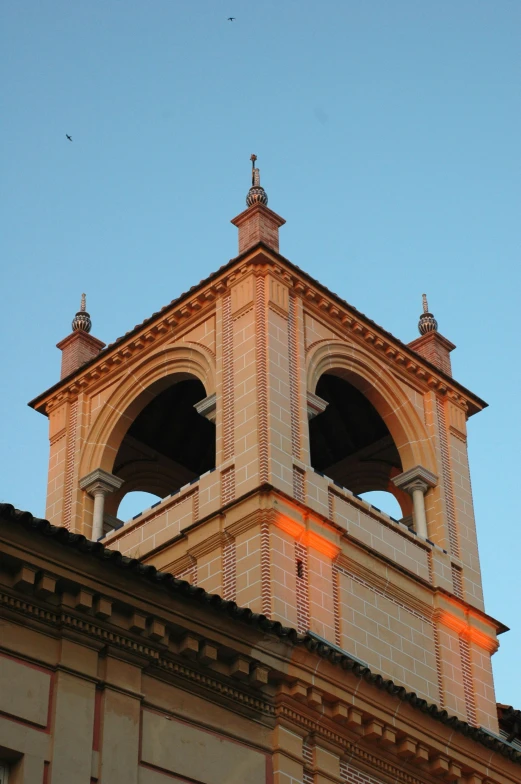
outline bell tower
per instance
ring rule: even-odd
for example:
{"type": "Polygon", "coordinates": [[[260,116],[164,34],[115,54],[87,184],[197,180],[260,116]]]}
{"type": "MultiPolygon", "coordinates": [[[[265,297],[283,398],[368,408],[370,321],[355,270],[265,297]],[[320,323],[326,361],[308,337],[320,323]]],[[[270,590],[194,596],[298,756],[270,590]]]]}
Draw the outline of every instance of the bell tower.
{"type": "Polygon", "coordinates": [[[487,405],[453,378],[449,354],[456,347],[440,333],[425,296],[419,338],[406,345],[279,254],[279,230],[285,220],[270,209],[254,156],[246,209],[231,221],[238,229],[240,255],[106,348],[79,325],[58,347],[69,352],[87,340],[89,350],[76,350],[60,381],[30,404],[49,417],[51,447],[47,519],[248,608],[344,650],[382,675],[471,724],[498,732],[491,660],[504,626],[484,612],[467,452],[466,420],[487,405]],[[159,501],[130,520],[119,519],[118,507],[124,495],[134,489],[156,493],[159,501]],[[361,497],[371,489],[392,493],[402,510],[398,520],[386,514],[361,497]]]}

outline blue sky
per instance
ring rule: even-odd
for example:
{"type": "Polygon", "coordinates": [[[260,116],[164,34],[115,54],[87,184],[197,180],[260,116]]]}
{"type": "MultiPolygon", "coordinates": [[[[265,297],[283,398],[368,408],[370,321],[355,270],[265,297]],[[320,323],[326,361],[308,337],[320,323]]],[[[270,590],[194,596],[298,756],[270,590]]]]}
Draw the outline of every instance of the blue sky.
{"type": "Polygon", "coordinates": [[[281,230],[281,252],[405,342],[414,339],[424,290],[443,334],[459,346],[452,356],[455,377],[491,404],[469,422],[469,447],[487,612],[511,626],[494,658],[498,700],[521,707],[521,683],[518,676],[521,624],[517,589],[520,559],[518,494],[520,426],[516,408],[520,385],[518,337],[521,244],[520,61],[521,3],[512,0],[370,0],[261,0],[89,0],[22,3],[4,0],[0,12],[2,203],[2,411],[1,498],[38,515],[44,512],[48,449],[46,419],[26,407],[26,402],[59,379],[60,354],[54,345],[67,334],[82,291],[86,291],[95,335],[108,343],[237,254],[236,230],[228,221],[242,210],[249,181],[249,155],[255,151],[272,208],[288,220],[281,230]]]}

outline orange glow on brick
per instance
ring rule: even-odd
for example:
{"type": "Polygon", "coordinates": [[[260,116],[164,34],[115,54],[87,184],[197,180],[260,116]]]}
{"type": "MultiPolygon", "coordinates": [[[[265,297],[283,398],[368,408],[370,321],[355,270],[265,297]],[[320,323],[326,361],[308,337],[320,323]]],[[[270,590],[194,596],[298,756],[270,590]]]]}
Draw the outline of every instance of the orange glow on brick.
{"type": "MultiPolygon", "coordinates": [[[[439,622],[455,631],[460,635],[466,637],[469,641],[486,650],[492,653],[496,651],[499,644],[495,635],[489,635],[473,626],[463,618],[446,610],[440,610],[437,615],[439,622]]],[[[457,602],[450,602],[455,604],[457,602]]]]}
{"type": "Polygon", "coordinates": [[[339,547],[327,538],[314,531],[306,530],[303,525],[292,519],[282,515],[278,515],[274,521],[275,525],[303,545],[311,548],[331,559],[335,558],[340,551],[339,547]]]}

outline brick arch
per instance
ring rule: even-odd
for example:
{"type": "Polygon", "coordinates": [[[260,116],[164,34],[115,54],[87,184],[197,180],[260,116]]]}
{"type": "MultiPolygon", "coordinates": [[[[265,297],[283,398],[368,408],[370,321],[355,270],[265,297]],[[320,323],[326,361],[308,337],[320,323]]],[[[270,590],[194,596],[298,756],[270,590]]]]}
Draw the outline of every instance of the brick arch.
{"type": "Polygon", "coordinates": [[[143,409],[163,390],[179,381],[194,378],[202,382],[208,397],[215,392],[215,362],[211,353],[198,344],[186,343],[182,345],[167,348],[145,357],[141,363],[131,367],[102,407],[96,418],[92,423],[85,439],[85,446],[81,458],[79,475],[84,476],[96,468],[111,471],[120,445],[129,427],[143,409]]]}
{"type": "Polygon", "coordinates": [[[355,387],[370,401],[385,423],[393,439],[399,454],[404,472],[415,465],[421,465],[435,473],[437,469],[435,455],[423,422],[411,402],[403,388],[387,367],[365,349],[356,345],[334,340],[326,340],[314,345],[309,352],[306,361],[307,389],[314,393],[320,378],[324,373],[336,375],[345,379],[355,387]]]}

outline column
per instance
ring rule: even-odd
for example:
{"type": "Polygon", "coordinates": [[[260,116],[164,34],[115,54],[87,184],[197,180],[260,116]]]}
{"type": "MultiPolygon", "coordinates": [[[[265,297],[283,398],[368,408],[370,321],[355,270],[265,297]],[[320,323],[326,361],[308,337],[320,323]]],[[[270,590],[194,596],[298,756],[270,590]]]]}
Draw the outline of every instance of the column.
{"type": "Polygon", "coordinates": [[[94,498],[93,520],[91,537],[93,541],[99,540],[103,535],[104,503],[106,495],[118,489],[122,486],[124,480],[109,473],[100,468],[98,468],[83,477],[80,481],[80,488],[85,491],[94,498]]]}
{"type": "Polygon", "coordinates": [[[409,493],[412,497],[414,512],[414,523],[416,533],[422,538],[427,539],[428,535],[425,508],[425,501],[424,497],[426,492],[437,484],[438,477],[422,466],[418,465],[395,477],[392,480],[395,486],[409,493]]]}

